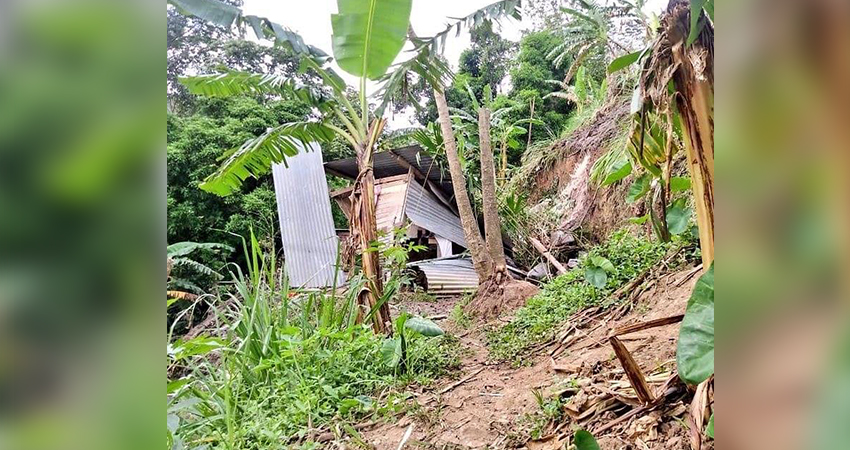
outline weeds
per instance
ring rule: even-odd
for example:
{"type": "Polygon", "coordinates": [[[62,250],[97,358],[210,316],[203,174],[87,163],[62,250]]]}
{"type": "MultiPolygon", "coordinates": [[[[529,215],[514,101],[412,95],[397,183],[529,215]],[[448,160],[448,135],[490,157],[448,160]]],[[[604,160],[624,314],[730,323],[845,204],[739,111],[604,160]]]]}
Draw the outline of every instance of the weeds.
{"type": "Polygon", "coordinates": [[[461,329],[468,329],[472,323],[472,317],[465,311],[465,307],[469,304],[473,297],[473,294],[467,293],[459,300],[456,303],[453,307],[450,317],[457,327],[461,329]]]}
{"type": "Polygon", "coordinates": [[[491,356],[498,360],[509,361],[516,365],[526,363],[529,348],[553,337],[558,325],[566,320],[572,314],[586,307],[600,304],[604,299],[618,288],[660,260],[669,248],[669,244],[650,242],[644,238],[635,236],[624,229],[613,234],[607,242],[591,250],[581,261],[580,267],[556,278],[546,285],[542,291],[528,301],[527,305],[517,311],[513,320],[505,326],[487,331],[487,341],[491,356]],[[607,258],[614,268],[607,275],[604,287],[598,288],[588,283],[585,278],[585,271],[593,257],[607,258]]]}
{"type": "Polygon", "coordinates": [[[374,334],[368,326],[356,323],[358,308],[356,301],[360,277],[351,277],[348,294],[322,293],[299,294],[289,287],[273,256],[263,254],[252,235],[250,250],[246,244],[247,273],[234,266],[234,291],[226,302],[231,308],[222,308],[218,338],[203,336],[184,342],[178,341],[168,346],[169,373],[185,374],[180,378],[168,380],[168,448],[255,449],[281,448],[311,431],[337,421],[357,420],[365,416],[397,414],[406,407],[408,398],[398,389],[411,382],[427,382],[459,366],[457,340],[447,336],[431,338],[416,335],[407,340],[408,366],[406,372],[397,374],[394,368],[384,362],[381,351],[384,338],[374,334]]]}

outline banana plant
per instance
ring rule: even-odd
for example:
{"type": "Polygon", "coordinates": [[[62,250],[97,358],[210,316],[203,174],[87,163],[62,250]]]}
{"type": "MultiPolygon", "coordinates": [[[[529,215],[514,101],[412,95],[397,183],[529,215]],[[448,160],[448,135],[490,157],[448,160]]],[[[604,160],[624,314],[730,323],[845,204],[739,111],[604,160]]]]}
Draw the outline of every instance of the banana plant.
{"type": "MultiPolygon", "coordinates": [[[[237,27],[248,22],[259,36],[268,37],[265,31],[272,30],[276,43],[284,42],[301,57],[301,71],[313,71],[321,78],[326,91],[296,85],[293,80],[270,75],[239,72],[225,72],[180,79],[193,93],[217,96],[245,94],[270,94],[284,96],[296,96],[310,103],[320,112],[320,120],[282,124],[228,152],[222,165],[199,186],[203,189],[221,195],[226,195],[239,189],[245,178],[266,175],[274,163],[283,163],[313,142],[327,142],[339,135],[355,149],[359,168],[352,201],[351,236],[359,241],[362,257],[362,269],[368,281],[360,296],[360,303],[369,310],[376,306],[382,292],[380,264],[377,253],[368,250],[377,238],[374,195],[373,155],[386,122],[382,110],[371,112],[366,93],[367,80],[378,80],[384,76],[406,41],[412,0],[337,0],[338,13],[331,15],[333,54],[339,67],[360,79],[359,100],[356,105],[347,99],[345,82],[327,64],[329,60],[324,52],[303,43],[300,37],[272,22],[242,15],[238,8],[230,7],[215,0],[169,0],[183,11],[228,27],[237,27]],[[330,122],[334,118],[340,119],[341,127],[330,122]],[[279,39],[278,35],[284,31],[283,36],[291,39],[279,39]]],[[[373,317],[373,327],[376,332],[385,332],[390,319],[388,305],[384,304],[373,317]]]]}
{"type": "MultiPolygon", "coordinates": [[[[311,142],[327,142],[335,136],[343,137],[356,151],[359,169],[352,200],[351,236],[359,241],[364,275],[368,281],[360,296],[361,305],[371,311],[382,297],[381,272],[378,255],[369,249],[377,237],[374,197],[373,153],[386,121],[382,116],[388,104],[402,97],[410,74],[415,73],[432,85],[442,87],[449,76],[449,67],[435,56],[442,48],[450,30],[509,15],[518,15],[519,0],[503,0],[471,13],[431,38],[420,39],[408,34],[412,0],[338,0],[338,13],[331,15],[333,54],[342,69],[360,79],[359,105],[352,104],[345,95],[346,84],[328,65],[330,59],[325,52],[304,43],[300,36],[266,19],[242,14],[241,10],[214,0],[168,0],[180,10],[231,29],[244,30],[249,24],[258,37],[273,38],[276,45],[284,45],[302,57],[301,70],[314,72],[321,78],[326,89],[314,89],[274,75],[226,72],[180,79],[191,92],[206,95],[264,94],[300,97],[321,112],[319,120],[286,124],[276,127],[228,152],[221,167],[199,186],[203,189],[223,196],[238,190],[245,178],[266,175],[274,163],[283,163],[311,142]],[[370,112],[366,91],[367,80],[380,81],[383,87],[378,91],[380,102],[377,108],[370,112]],[[414,57],[388,70],[409,37],[414,46],[414,57]],[[330,118],[337,118],[344,126],[333,125],[330,118]]],[[[383,303],[372,317],[375,331],[389,331],[389,307],[383,303]]]]}

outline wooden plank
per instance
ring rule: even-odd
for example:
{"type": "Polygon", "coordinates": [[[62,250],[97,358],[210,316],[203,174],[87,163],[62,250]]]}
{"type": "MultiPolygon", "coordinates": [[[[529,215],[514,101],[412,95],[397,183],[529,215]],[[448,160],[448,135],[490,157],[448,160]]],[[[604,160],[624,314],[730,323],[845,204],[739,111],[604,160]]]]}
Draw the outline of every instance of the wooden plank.
{"type": "Polygon", "coordinates": [[[631,354],[625,346],[616,336],[611,336],[609,340],[613,348],[615,353],[621,364],[639,400],[645,405],[650,403],[655,399],[648,385],[642,372],[631,354]]]}
{"type": "Polygon", "coordinates": [[[540,241],[533,237],[528,238],[532,244],[538,252],[539,252],[555,267],[559,274],[563,274],[567,272],[567,270],[546,248],[540,241]]]}

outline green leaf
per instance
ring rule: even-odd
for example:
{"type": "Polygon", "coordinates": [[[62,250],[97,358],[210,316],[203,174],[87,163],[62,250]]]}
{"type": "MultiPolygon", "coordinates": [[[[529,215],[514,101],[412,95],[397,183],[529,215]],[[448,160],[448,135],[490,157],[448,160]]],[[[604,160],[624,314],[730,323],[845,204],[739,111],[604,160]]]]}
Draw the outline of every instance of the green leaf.
{"type": "Polygon", "coordinates": [[[714,414],[712,414],[710,418],[709,423],[706,429],[706,435],[711,438],[714,439],[714,414]]]}
{"type": "Polygon", "coordinates": [[[337,0],[339,14],[331,15],[333,52],[340,67],[347,72],[358,77],[364,76],[372,80],[377,80],[383,76],[404,45],[408,31],[412,0],[337,0]]]}
{"type": "Polygon", "coordinates": [[[182,378],[184,379],[180,379],[173,381],[167,382],[167,394],[172,394],[190,382],[190,379],[186,378],[182,378]]]}
{"type": "Polygon", "coordinates": [[[396,368],[402,359],[402,343],[400,338],[397,337],[392,339],[388,339],[383,342],[381,349],[382,360],[390,367],[396,368]]]}
{"type": "Polygon", "coordinates": [[[649,218],[649,214],[646,214],[642,216],[629,218],[628,221],[633,224],[636,224],[641,225],[646,223],[649,218]]]}
{"type": "Polygon", "coordinates": [[[704,4],[706,0],[690,0],[690,28],[689,34],[687,38],[687,45],[690,46],[696,39],[700,31],[698,20],[701,14],[704,4]]]}
{"type": "Polygon", "coordinates": [[[627,67],[636,62],[644,51],[645,50],[641,50],[621,56],[612,61],[609,65],[607,71],[610,74],[621,70],[627,67]]]}
{"type": "Polygon", "coordinates": [[[590,266],[585,269],[585,278],[588,283],[602,290],[606,285],[608,277],[606,271],[602,267],[596,266],[590,266]]]}
{"type": "Polygon", "coordinates": [[[710,19],[714,22],[714,0],[706,0],[703,6],[704,9],[708,15],[710,19]]]}
{"type": "Polygon", "coordinates": [[[688,302],[685,316],[681,325],[677,350],[677,365],[680,378],[687,383],[695,385],[709,378],[714,372],[714,264],[712,264],[708,271],[702,275],[698,281],[688,302]]]}
{"type": "Polygon", "coordinates": [[[172,258],[188,255],[198,249],[206,249],[213,250],[217,249],[226,250],[231,253],[234,249],[231,246],[219,243],[199,243],[187,241],[172,244],[167,246],[167,257],[172,258]]]}
{"type": "Polygon", "coordinates": [[[671,182],[671,192],[675,193],[678,192],[683,192],[689,190],[691,186],[691,182],[689,178],[685,177],[672,177],[671,182]]]}
{"type": "Polygon", "coordinates": [[[177,361],[193,356],[201,356],[218,349],[226,348],[226,342],[221,339],[201,336],[185,341],[177,341],[173,347],[167,352],[177,361]]]}
{"type": "Polygon", "coordinates": [[[241,15],[241,10],[234,6],[215,0],[168,0],[168,2],[177,8],[183,15],[192,15],[217,25],[230,29],[241,15]]]}
{"type": "Polygon", "coordinates": [[[593,436],[588,432],[584,430],[578,430],[575,434],[574,439],[574,443],[576,447],[576,450],[601,450],[599,445],[593,436]]]}
{"type": "Polygon", "coordinates": [[[628,192],[626,198],[627,203],[632,204],[640,199],[649,192],[651,179],[649,174],[645,173],[637,178],[630,187],[628,192]]]}
{"type": "Polygon", "coordinates": [[[678,201],[673,203],[672,207],[667,210],[666,217],[669,232],[674,235],[677,235],[682,233],[688,229],[688,224],[692,213],[691,209],[685,206],[683,201],[678,201]]]}
{"type": "Polygon", "coordinates": [[[632,169],[631,162],[626,158],[619,160],[612,165],[611,171],[602,182],[602,186],[607,186],[613,183],[621,180],[626,177],[631,173],[632,169]]]}
{"type": "Polygon", "coordinates": [[[434,336],[439,336],[444,334],[443,330],[431,320],[421,317],[415,316],[410,318],[405,322],[404,326],[425,336],[431,337],[434,336]]]}
{"type": "Polygon", "coordinates": [[[222,166],[202,182],[199,186],[203,190],[223,196],[228,195],[240,189],[243,181],[249,177],[257,178],[268,173],[274,163],[285,163],[287,157],[295,156],[302,148],[311,149],[307,146],[313,142],[330,142],[336,134],[321,122],[295,122],[285,124],[269,130],[257,137],[246,141],[240,148],[232,150],[222,166]]]}
{"type": "Polygon", "coordinates": [[[597,267],[601,268],[607,272],[611,272],[615,271],[615,268],[611,261],[606,258],[599,256],[591,256],[590,259],[591,264],[597,267]]]}

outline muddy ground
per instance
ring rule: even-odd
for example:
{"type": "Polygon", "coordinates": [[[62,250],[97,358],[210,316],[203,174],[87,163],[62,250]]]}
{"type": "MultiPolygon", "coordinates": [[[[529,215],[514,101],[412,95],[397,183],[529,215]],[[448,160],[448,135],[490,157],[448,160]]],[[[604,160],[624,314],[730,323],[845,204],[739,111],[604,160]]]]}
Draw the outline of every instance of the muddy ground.
{"type": "MultiPolygon", "coordinates": [[[[575,421],[568,416],[556,421],[543,419],[534,390],[549,398],[568,392],[564,400],[566,407],[580,408],[591,403],[600,390],[619,390],[620,398],[629,399],[628,392],[633,392],[607,340],[609,331],[620,326],[684,313],[691,290],[699,275],[697,271],[689,269],[660,276],[635,301],[623,317],[602,316],[582,324],[571,347],[552,358],[550,354],[559,346],[558,341],[539,347],[530,359],[531,365],[518,368],[490,360],[484,341],[486,325],[473,323],[472,329],[460,329],[450,321],[451,311],[457,299],[442,299],[436,302],[409,302],[399,307],[427,316],[450,317],[438,320],[444,328],[459,337],[461,344],[467,349],[460,375],[420,389],[416,395],[414,408],[391,423],[383,423],[361,430],[362,439],[376,449],[397,449],[407,430],[412,426],[412,432],[406,444],[407,448],[447,449],[513,448],[546,449],[564,448],[576,428],[599,430],[635,407],[613,402],[613,408],[575,421]]],[[[690,399],[683,387],[683,394],[650,412],[636,415],[596,434],[602,449],[689,449],[686,404],[690,399]]],[[[657,388],[675,375],[675,351],[679,325],[675,324],[629,334],[623,341],[649,380],[651,387],[657,388]]],[[[713,448],[708,442],[703,448],[713,448]]],[[[507,321],[506,316],[496,320],[507,321]]]]}

